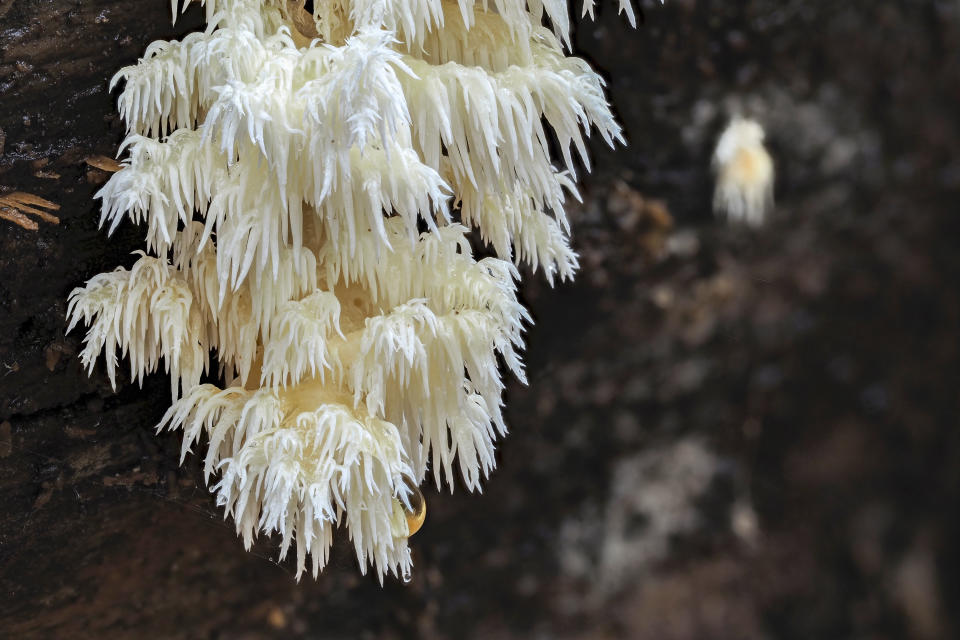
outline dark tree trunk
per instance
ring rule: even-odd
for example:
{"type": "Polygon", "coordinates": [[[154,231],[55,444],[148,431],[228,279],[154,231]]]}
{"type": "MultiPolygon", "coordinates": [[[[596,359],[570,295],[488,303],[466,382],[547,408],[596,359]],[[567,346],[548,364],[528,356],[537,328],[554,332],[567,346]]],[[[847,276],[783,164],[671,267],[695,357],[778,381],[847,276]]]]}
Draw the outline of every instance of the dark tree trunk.
{"type": "Polygon", "coordinates": [[[88,378],[77,360],[83,329],[65,335],[65,301],[70,290],[101,271],[131,263],[130,252],[143,247],[142,230],[124,223],[112,239],[98,229],[94,194],[107,175],[83,162],[90,155],[113,156],[124,132],[107,81],[154,40],[180,37],[201,23],[197,7],[172,27],[168,0],[0,0],[0,193],[23,190],[60,204],[58,226],[42,221],[34,232],[0,219],[0,638],[530,637],[594,638],[949,637],[957,631],[960,471],[960,312],[957,203],[960,192],[960,10],[956,2],[702,1],[641,2],[647,22],[634,33],[602,2],[600,22],[580,24],[577,43],[607,78],[631,145],[614,153],[595,148],[596,174],[586,182],[584,204],[570,211],[582,266],[577,282],[550,290],[539,275],[525,274],[524,294],[538,321],[527,333],[530,386],[510,385],[506,397],[512,433],[500,444],[499,466],[482,495],[427,493],[428,523],[414,539],[415,578],[408,586],[359,576],[346,539],[335,542],[333,561],[321,577],[296,583],[289,562],[276,563],[277,540],[261,540],[248,554],[204,485],[193,454],[179,466],[179,436],[153,432],[170,399],[165,375],[150,376],[142,389],[124,377],[112,391],[100,360],[88,378]],[[724,227],[711,221],[709,155],[717,134],[736,105],[765,123],[778,171],[778,206],[769,225],[757,231],[724,227]]]}

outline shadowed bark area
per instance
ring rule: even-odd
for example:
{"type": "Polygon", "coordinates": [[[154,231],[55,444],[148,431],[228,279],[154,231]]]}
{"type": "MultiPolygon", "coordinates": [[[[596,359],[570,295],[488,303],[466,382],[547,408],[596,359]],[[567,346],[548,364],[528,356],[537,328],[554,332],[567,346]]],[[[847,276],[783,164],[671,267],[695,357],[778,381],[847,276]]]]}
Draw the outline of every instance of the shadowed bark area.
{"type": "Polygon", "coordinates": [[[168,1],[0,0],[0,192],[26,191],[60,204],[58,226],[41,221],[34,232],[0,219],[0,636],[15,638],[462,638],[944,638],[960,632],[957,610],[960,479],[960,308],[957,203],[960,193],[960,4],[948,3],[795,0],[639,2],[647,20],[634,32],[604,4],[597,23],[580,24],[575,46],[603,72],[631,144],[627,149],[594,149],[595,173],[584,181],[584,202],[569,212],[582,267],[576,282],[550,289],[539,275],[525,274],[524,295],[538,322],[527,331],[529,387],[512,383],[506,395],[510,435],[500,443],[498,467],[481,495],[440,493],[427,485],[428,520],[413,540],[414,576],[409,585],[360,576],[344,535],[335,542],[332,562],[319,579],[295,583],[290,562],[276,563],[277,540],[260,540],[248,554],[207,491],[194,455],[179,467],[179,436],[153,432],[169,401],[169,384],[161,372],[139,387],[122,374],[114,393],[100,361],[89,378],[80,368],[81,329],[65,337],[65,296],[89,277],[132,260],[129,252],[143,248],[142,231],[125,222],[111,239],[97,229],[96,191],[108,175],[84,163],[88,155],[113,155],[124,133],[106,84],[119,67],[134,62],[151,40],[179,37],[201,24],[196,7],[171,27],[168,1]],[[712,221],[709,159],[716,136],[734,111],[763,122],[777,169],[777,209],[762,230],[731,229],[712,221]]]}

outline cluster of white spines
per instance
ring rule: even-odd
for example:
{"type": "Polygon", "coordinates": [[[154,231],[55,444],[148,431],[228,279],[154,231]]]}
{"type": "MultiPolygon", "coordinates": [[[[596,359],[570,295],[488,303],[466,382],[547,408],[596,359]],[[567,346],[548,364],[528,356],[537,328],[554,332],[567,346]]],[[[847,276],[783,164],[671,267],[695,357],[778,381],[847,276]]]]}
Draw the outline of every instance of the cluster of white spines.
{"type": "Polygon", "coordinates": [[[370,415],[344,397],[313,384],[291,393],[269,388],[252,392],[235,386],[222,390],[212,385],[201,385],[171,407],[160,426],[184,428],[183,457],[203,434],[209,439],[204,471],[208,481],[217,469],[223,475],[214,487],[218,501],[234,519],[248,549],[259,531],[279,531],[282,538],[281,557],[285,556],[291,540],[296,540],[298,572],[303,570],[309,555],[315,576],[325,564],[334,529],[344,516],[362,568],[373,563],[381,579],[386,572],[407,573],[410,567],[407,525],[401,505],[409,499],[403,477],[412,475],[396,425],[370,415]]]}
{"type": "Polygon", "coordinates": [[[603,83],[584,62],[563,55],[570,31],[565,0],[494,0],[491,6],[471,0],[340,0],[316,3],[312,18],[295,0],[205,0],[209,27],[178,42],[154,42],[138,64],[121,70],[120,112],[128,126],[124,167],[101,190],[103,218],[112,231],[124,216],[146,224],[148,250],[132,268],[99,275],[70,295],[71,327],[81,319],[91,325],[82,358],[88,366],[104,350],[112,384],[117,350],[129,356],[135,377],[155,370],[163,357],[171,370],[174,402],[160,426],[185,429],[183,455],[203,436],[209,441],[204,474],[222,473],[214,489],[249,547],[258,532],[280,531],[283,555],[295,539],[300,575],[309,555],[314,575],[324,566],[336,524],[346,522],[362,567],[401,575],[410,569],[407,522],[409,482],[420,483],[431,464],[437,484],[453,485],[457,473],[472,491],[494,466],[494,439],[504,432],[498,359],[523,381],[521,325],[531,320],[516,298],[517,268],[501,259],[474,260],[464,226],[452,222],[451,205],[502,258],[542,268],[549,279],[571,277],[577,265],[563,208],[566,196],[577,197],[572,147],[589,168],[583,136],[594,125],[609,144],[622,138],[603,96],[603,83]],[[199,383],[214,348],[226,388],[199,383]],[[555,167],[550,156],[550,135],[557,139],[565,167],[555,167]],[[545,15],[555,31],[540,26],[545,15]]]}
{"type": "Polygon", "coordinates": [[[80,358],[83,364],[91,371],[99,354],[105,353],[109,380],[115,386],[118,349],[130,362],[131,376],[142,382],[145,373],[156,371],[161,358],[165,361],[167,370],[171,375],[172,395],[176,397],[180,388],[187,390],[199,384],[201,376],[207,367],[206,326],[187,282],[164,260],[142,254],[131,271],[120,269],[96,276],[90,280],[79,295],[72,294],[68,307],[69,332],[81,319],[90,326],[80,358]]]}

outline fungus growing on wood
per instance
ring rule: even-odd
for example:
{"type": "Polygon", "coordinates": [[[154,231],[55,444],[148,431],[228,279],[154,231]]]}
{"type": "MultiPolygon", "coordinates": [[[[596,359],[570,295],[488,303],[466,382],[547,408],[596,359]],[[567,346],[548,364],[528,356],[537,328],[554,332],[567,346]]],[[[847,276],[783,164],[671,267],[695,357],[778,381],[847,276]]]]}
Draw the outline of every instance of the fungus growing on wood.
{"type": "Polygon", "coordinates": [[[152,43],[138,64],[120,70],[111,85],[124,84],[118,106],[128,129],[122,166],[101,189],[102,223],[112,232],[125,217],[146,226],[147,249],[131,267],[97,275],[69,295],[70,326],[89,324],[81,359],[90,369],[102,352],[111,383],[115,385],[118,354],[129,359],[131,376],[139,380],[163,364],[171,377],[172,405],[158,428],[184,430],[182,457],[205,440],[204,474],[249,549],[258,532],[281,534],[281,558],[295,545],[299,577],[309,564],[315,577],[327,561],[335,527],[345,522],[362,570],[406,576],[412,567],[408,539],[422,523],[426,507],[417,487],[431,471],[435,484],[476,489],[495,466],[494,441],[505,433],[500,363],[523,382],[522,329],[531,318],[515,297],[519,263],[543,272],[548,280],[572,278],[577,265],[563,203],[577,196],[575,155],[589,168],[584,133],[593,127],[608,144],[623,140],[603,95],[603,82],[584,61],[565,55],[570,26],[565,2],[336,0],[311,5],[281,0],[205,0],[207,28],[180,41],[152,43]],[[476,259],[466,236],[473,227],[499,257],[476,259]],[[562,165],[555,165],[550,146],[560,150],[562,165]]]}
{"type": "Polygon", "coordinates": [[[762,127],[756,121],[735,117],[720,136],[714,154],[713,164],[716,174],[716,184],[713,205],[715,213],[733,222],[742,222],[752,226],[762,225],[773,202],[774,164],[763,143],[765,135],[762,127]]]}

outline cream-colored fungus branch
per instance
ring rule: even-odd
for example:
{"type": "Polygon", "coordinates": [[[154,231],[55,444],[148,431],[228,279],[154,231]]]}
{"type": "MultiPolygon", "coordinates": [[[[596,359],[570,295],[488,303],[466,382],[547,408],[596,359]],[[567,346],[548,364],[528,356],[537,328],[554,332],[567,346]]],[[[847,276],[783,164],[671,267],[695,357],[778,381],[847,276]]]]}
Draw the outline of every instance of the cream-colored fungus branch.
{"type": "MultiPolygon", "coordinates": [[[[82,321],[89,326],[81,358],[89,369],[103,352],[114,386],[118,356],[126,357],[137,381],[163,364],[170,375],[173,403],[158,428],[184,430],[183,456],[205,441],[204,474],[248,548],[259,532],[281,534],[281,558],[295,545],[299,576],[309,565],[315,577],[326,563],[335,528],[345,524],[362,569],[405,576],[412,569],[408,538],[422,521],[424,504],[416,488],[430,470],[436,484],[477,489],[495,465],[494,442],[507,431],[502,411],[501,365],[523,381],[522,329],[531,319],[516,299],[517,263],[543,270],[548,280],[572,278],[577,266],[563,205],[568,196],[576,198],[575,163],[588,164],[584,137],[593,127],[608,144],[624,140],[603,95],[603,81],[581,60],[568,56],[570,19],[562,0],[335,0],[313,3],[312,15],[294,0],[205,0],[207,28],[177,41],[152,43],[138,64],[120,70],[110,86],[123,85],[118,107],[128,129],[122,165],[101,190],[103,224],[112,232],[125,217],[145,225],[147,248],[131,268],[100,274],[69,295],[70,328],[82,321]],[[475,259],[467,235],[475,227],[500,258],[475,259]]],[[[174,16],[187,6],[172,0],[174,16]]]]}

